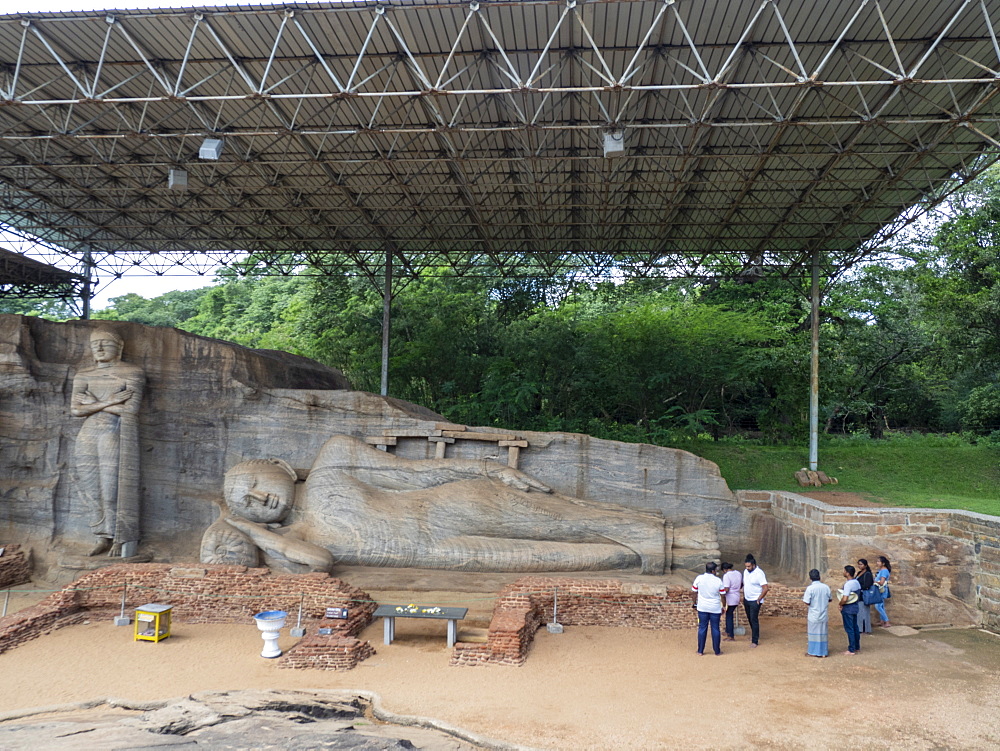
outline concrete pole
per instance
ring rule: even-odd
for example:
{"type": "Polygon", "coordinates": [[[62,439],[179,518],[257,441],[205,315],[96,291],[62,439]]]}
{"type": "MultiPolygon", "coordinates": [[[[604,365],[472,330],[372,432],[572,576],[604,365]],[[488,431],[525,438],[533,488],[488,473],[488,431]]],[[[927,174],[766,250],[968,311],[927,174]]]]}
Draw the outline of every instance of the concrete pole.
{"type": "Polygon", "coordinates": [[[818,397],[819,389],[819,321],[820,299],[819,274],[819,252],[814,249],[812,257],[811,302],[811,337],[809,423],[809,470],[818,471],[818,417],[819,401],[818,397]]]}
{"type": "Polygon", "coordinates": [[[382,338],[381,365],[381,387],[380,392],[382,396],[388,396],[388,375],[389,341],[391,322],[392,276],[392,249],[387,247],[385,257],[385,269],[383,303],[382,338]]]}

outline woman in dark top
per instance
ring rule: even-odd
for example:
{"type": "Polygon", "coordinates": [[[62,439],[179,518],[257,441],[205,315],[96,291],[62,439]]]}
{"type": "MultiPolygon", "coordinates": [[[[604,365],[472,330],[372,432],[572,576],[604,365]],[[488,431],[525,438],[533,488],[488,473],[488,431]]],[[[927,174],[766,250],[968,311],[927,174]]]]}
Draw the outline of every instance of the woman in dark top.
{"type": "MultiPolygon", "coordinates": [[[[866,559],[862,558],[857,561],[858,570],[855,577],[858,581],[862,592],[871,588],[874,584],[874,576],[866,559]]],[[[857,619],[858,623],[859,633],[864,634],[868,634],[872,633],[870,606],[859,600],[859,606],[857,619]]]]}

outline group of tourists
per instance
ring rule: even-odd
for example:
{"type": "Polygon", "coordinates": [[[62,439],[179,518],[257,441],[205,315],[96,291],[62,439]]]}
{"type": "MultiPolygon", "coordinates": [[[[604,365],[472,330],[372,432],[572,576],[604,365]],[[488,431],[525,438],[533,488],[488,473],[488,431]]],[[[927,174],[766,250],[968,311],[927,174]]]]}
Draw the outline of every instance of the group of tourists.
{"type": "MultiPolygon", "coordinates": [[[[725,612],[725,641],[735,641],[735,623],[737,610],[741,602],[751,631],[751,648],[757,648],[760,635],[759,614],[769,589],[766,576],[751,553],[745,559],[743,572],[735,571],[732,564],[710,562],[705,565],[705,572],[697,577],[692,584],[692,607],[697,610],[699,620],[697,654],[703,655],[710,630],[714,654],[721,655],[722,630],[721,621],[725,612]]],[[[844,566],[844,587],[837,591],[838,603],[848,641],[847,655],[856,655],[860,650],[860,634],[872,632],[871,605],[875,606],[882,628],[890,625],[884,602],[892,596],[888,584],[891,573],[891,564],[886,556],[879,555],[877,573],[873,573],[866,558],[859,559],[857,568],[851,565],[844,566]]],[[[820,571],[814,569],[809,572],[810,583],[801,599],[808,605],[807,622],[807,656],[824,657],[828,656],[828,606],[834,600],[830,587],[820,581],[820,571]]]]}
{"type": "Polygon", "coordinates": [[[734,571],[731,563],[725,562],[721,563],[722,579],[716,573],[719,567],[713,561],[706,564],[704,573],[696,578],[692,586],[693,600],[692,607],[697,610],[699,619],[698,640],[698,654],[703,655],[709,628],[711,630],[714,653],[720,656],[722,639],[720,625],[724,597],[726,618],[725,632],[727,641],[735,641],[735,621],[736,611],[742,598],[746,618],[751,629],[751,648],[756,648],[760,640],[759,613],[769,589],[769,585],[763,570],[758,566],[753,555],[748,554],[745,559],[743,573],[734,571]]]}
{"type": "MultiPolygon", "coordinates": [[[[886,556],[881,555],[877,558],[878,572],[873,574],[867,559],[859,558],[857,567],[850,565],[844,566],[843,575],[845,582],[843,588],[837,591],[843,626],[848,638],[848,647],[844,655],[856,655],[861,649],[860,638],[863,633],[872,633],[871,606],[874,605],[880,619],[880,627],[887,627],[891,625],[885,609],[885,601],[892,597],[889,585],[892,565],[886,556]]],[[[811,582],[804,593],[803,600],[808,605],[807,626],[808,656],[823,657],[828,656],[828,605],[832,600],[831,589],[821,582],[819,571],[814,569],[809,572],[811,582]]]]}

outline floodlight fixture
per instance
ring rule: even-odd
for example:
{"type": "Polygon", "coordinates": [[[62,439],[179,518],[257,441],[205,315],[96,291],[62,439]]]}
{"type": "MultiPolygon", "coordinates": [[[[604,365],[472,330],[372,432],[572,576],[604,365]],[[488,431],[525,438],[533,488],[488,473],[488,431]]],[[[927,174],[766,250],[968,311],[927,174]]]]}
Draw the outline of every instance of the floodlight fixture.
{"type": "Polygon", "coordinates": [[[618,128],[614,128],[604,131],[603,138],[603,149],[605,157],[615,157],[624,155],[624,129],[618,128]]]}
{"type": "Polygon", "coordinates": [[[168,188],[171,190],[186,190],[188,186],[188,175],[187,171],[179,169],[170,169],[168,175],[168,188]]]}
{"type": "Polygon", "coordinates": [[[199,158],[207,160],[218,160],[221,155],[223,147],[223,140],[216,138],[206,138],[201,145],[199,151],[199,158]]]}

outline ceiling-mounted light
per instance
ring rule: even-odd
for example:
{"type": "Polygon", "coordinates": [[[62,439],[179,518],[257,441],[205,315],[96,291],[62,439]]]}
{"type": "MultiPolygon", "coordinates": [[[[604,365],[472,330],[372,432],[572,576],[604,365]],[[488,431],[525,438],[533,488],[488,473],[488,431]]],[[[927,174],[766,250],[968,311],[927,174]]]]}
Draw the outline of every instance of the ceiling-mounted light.
{"type": "Polygon", "coordinates": [[[179,169],[170,169],[168,175],[168,188],[172,190],[186,190],[188,186],[188,175],[187,171],[179,169]]]}
{"type": "Polygon", "coordinates": [[[209,160],[217,160],[220,158],[223,146],[223,140],[215,138],[206,138],[201,145],[199,151],[199,158],[209,160]]]}
{"type": "Polygon", "coordinates": [[[604,131],[603,136],[603,151],[605,157],[616,157],[624,154],[624,129],[618,128],[615,128],[604,131]]]}

